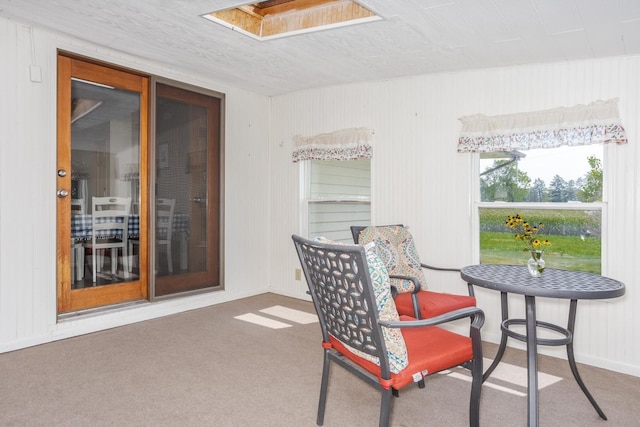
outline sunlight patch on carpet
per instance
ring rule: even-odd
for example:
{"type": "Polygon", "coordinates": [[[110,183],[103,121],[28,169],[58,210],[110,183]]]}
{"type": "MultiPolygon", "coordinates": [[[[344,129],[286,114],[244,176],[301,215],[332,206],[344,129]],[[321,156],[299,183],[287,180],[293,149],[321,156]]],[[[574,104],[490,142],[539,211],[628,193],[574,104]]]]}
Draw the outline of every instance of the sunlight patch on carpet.
{"type": "Polygon", "coordinates": [[[259,310],[261,312],[267,314],[271,316],[277,317],[301,324],[306,324],[317,323],[318,319],[317,315],[286,307],[277,305],[271,307],[259,310]]]}
{"type": "Polygon", "coordinates": [[[252,313],[247,313],[242,315],[236,316],[233,318],[240,320],[248,322],[254,324],[266,327],[273,329],[279,329],[291,327],[292,325],[252,313]]]}
{"type": "MultiPolygon", "coordinates": [[[[489,380],[483,384],[483,387],[487,387],[511,394],[521,397],[527,396],[527,394],[507,387],[496,384],[491,383],[489,378],[489,380]]],[[[445,375],[451,378],[459,379],[467,382],[471,382],[471,377],[462,373],[456,372],[450,372],[445,375]]]]}
{"type": "MultiPolygon", "coordinates": [[[[305,324],[318,323],[317,315],[278,305],[274,306],[258,310],[261,311],[260,312],[269,316],[300,324],[305,324]]],[[[254,324],[273,329],[280,329],[294,326],[288,323],[253,313],[247,313],[233,318],[254,324]]]]}
{"type": "MultiPolygon", "coordinates": [[[[500,362],[489,378],[488,380],[497,379],[519,385],[523,387],[527,387],[527,371],[526,367],[520,367],[506,363],[500,362]]],[[[562,380],[562,378],[539,371],[538,374],[538,384],[540,390],[562,380]]],[[[492,360],[485,359],[483,363],[488,367],[492,361],[492,360]]]]}
{"type": "MultiPolygon", "coordinates": [[[[522,397],[526,396],[527,382],[527,371],[526,367],[521,367],[503,362],[500,362],[491,375],[483,385],[483,387],[487,387],[522,397]],[[501,384],[492,383],[492,380],[499,380],[501,384]],[[510,388],[507,384],[512,384],[515,388],[510,388]]],[[[540,390],[562,380],[562,378],[542,372],[538,372],[538,385],[540,390]]],[[[465,369],[458,369],[454,370],[446,370],[439,373],[449,377],[471,382],[471,377],[469,371],[465,369]]],[[[492,360],[484,358],[483,362],[485,369],[491,364],[492,360]]]]}

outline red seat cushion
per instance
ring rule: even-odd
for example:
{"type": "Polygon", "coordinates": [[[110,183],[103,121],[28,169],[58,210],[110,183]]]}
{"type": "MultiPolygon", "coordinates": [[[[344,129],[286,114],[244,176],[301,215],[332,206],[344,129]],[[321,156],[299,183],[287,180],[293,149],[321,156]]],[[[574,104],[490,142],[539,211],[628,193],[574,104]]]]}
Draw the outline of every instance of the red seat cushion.
{"type": "MultiPolygon", "coordinates": [[[[391,374],[389,385],[399,390],[414,381],[413,374],[421,373],[420,378],[461,364],[471,360],[473,356],[472,343],[469,337],[457,334],[435,326],[430,327],[401,329],[408,352],[408,366],[397,374],[391,374]]],[[[333,347],[348,358],[379,378],[381,374],[379,366],[350,352],[342,343],[331,335],[330,340],[333,347]]],[[[401,320],[416,320],[407,316],[401,316],[401,320]]],[[[380,379],[381,384],[385,384],[384,380],[380,379]]]]}
{"type": "MultiPolygon", "coordinates": [[[[420,312],[422,318],[431,318],[458,309],[477,306],[475,297],[428,291],[420,291],[417,293],[420,312]]],[[[397,295],[395,299],[396,308],[400,315],[415,316],[411,294],[410,292],[404,292],[397,295]]]]}

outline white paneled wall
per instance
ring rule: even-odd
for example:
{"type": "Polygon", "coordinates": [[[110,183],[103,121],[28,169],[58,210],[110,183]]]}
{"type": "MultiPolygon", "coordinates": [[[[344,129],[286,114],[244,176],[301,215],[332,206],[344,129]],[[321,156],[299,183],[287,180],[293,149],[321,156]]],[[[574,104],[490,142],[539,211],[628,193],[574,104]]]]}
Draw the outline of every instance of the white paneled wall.
{"type": "MultiPolygon", "coordinates": [[[[611,302],[579,302],[576,352],[578,361],[640,376],[639,296],[635,282],[637,248],[640,232],[635,220],[640,210],[640,187],[637,169],[640,105],[640,57],[619,58],[439,74],[319,89],[268,98],[223,85],[203,75],[198,76],[145,61],[0,17],[0,51],[4,60],[0,72],[0,352],[270,291],[306,299],[306,284],[295,280],[295,269],[299,267],[290,237],[300,229],[300,166],[290,161],[293,135],[312,135],[346,128],[365,127],[375,130],[372,166],[372,222],[410,224],[423,258],[443,266],[463,266],[477,261],[472,205],[474,176],[477,172],[473,155],[456,153],[460,116],[477,113],[496,114],[534,110],[618,97],[622,119],[631,143],[606,149],[606,192],[609,203],[604,250],[604,273],[628,284],[626,296],[611,302]],[[55,279],[56,48],[226,93],[225,147],[225,291],[159,302],[100,316],[57,322],[55,279]],[[41,72],[41,82],[30,81],[29,68],[35,65],[41,72]]],[[[491,342],[498,339],[499,297],[488,291],[478,290],[478,302],[488,315],[483,337],[491,342]]],[[[464,293],[467,286],[453,273],[437,273],[429,276],[433,289],[464,293]]],[[[538,303],[541,319],[564,325],[567,312],[565,303],[543,300],[538,303]]],[[[510,309],[515,313],[522,309],[522,302],[514,297],[510,309]]],[[[562,352],[551,348],[548,353],[562,357],[562,352]]]]}
{"type": "MultiPolygon", "coordinates": [[[[292,136],[311,135],[347,128],[366,127],[375,130],[374,153],[372,161],[372,215],[374,224],[402,223],[411,225],[422,257],[434,264],[457,267],[477,262],[477,244],[472,211],[474,177],[478,170],[473,154],[457,154],[456,145],[460,126],[458,117],[478,113],[490,115],[545,109],[619,97],[622,121],[628,131],[629,145],[606,147],[606,191],[609,204],[603,257],[604,273],[626,283],[628,293],[615,301],[579,302],[575,348],[577,361],[640,376],[640,294],[636,291],[637,249],[640,233],[636,224],[640,206],[640,179],[637,172],[640,105],[640,56],[427,75],[388,81],[372,82],[312,90],[273,97],[271,114],[272,174],[271,282],[273,291],[305,298],[305,283],[293,279],[298,262],[289,236],[299,230],[299,165],[291,162],[292,136]]],[[[487,319],[483,334],[485,339],[495,342],[499,339],[499,295],[490,291],[478,290],[478,303],[485,311],[487,319]]],[[[568,302],[538,299],[539,319],[563,325],[567,322],[568,302]]],[[[464,293],[465,285],[455,273],[435,273],[428,276],[432,289],[464,293]]],[[[511,314],[524,318],[522,299],[512,297],[511,314]]],[[[545,347],[543,352],[564,358],[564,349],[545,347]]]]}
{"type": "Polygon", "coordinates": [[[3,60],[0,70],[0,353],[27,346],[240,298],[268,291],[269,211],[270,184],[269,179],[269,98],[217,83],[206,76],[182,72],[178,67],[168,68],[61,35],[38,29],[0,17],[0,50],[3,60]],[[226,239],[224,265],[225,290],[182,298],[146,304],[96,316],[57,321],[56,304],[56,49],[60,49],[226,94],[225,137],[225,220],[224,235],[226,239]],[[41,82],[31,81],[30,66],[35,66],[41,71],[41,82]]]}

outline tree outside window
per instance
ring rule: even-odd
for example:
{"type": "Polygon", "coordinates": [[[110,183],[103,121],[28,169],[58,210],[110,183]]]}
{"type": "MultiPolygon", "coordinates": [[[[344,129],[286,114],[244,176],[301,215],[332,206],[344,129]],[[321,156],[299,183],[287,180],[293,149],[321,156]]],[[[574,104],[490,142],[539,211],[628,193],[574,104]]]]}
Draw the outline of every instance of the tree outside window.
{"type": "Polygon", "coordinates": [[[560,150],[552,149],[523,151],[509,159],[496,159],[496,154],[492,152],[491,159],[481,161],[480,186],[481,201],[479,210],[480,228],[480,257],[482,263],[524,264],[529,257],[521,252],[521,247],[505,224],[507,217],[519,213],[533,223],[544,223],[544,228],[540,233],[552,241],[552,246],[546,249],[544,257],[549,267],[593,272],[598,274],[601,269],[601,235],[603,171],[602,164],[602,146],[588,147],[564,147],[560,150]]]}

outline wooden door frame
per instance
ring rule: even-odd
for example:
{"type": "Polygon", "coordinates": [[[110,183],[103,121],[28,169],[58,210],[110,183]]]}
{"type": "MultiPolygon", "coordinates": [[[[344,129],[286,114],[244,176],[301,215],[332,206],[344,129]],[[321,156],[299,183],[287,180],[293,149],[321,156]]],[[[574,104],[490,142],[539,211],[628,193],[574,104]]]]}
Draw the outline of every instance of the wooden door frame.
{"type": "Polygon", "coordinates": [[[71,220],[70,197],[57,198],[57,314],[139,299],[148,299],[147,251],[146,246],[148,225],[145,213],[148,209],[148,179],[146,171],[148,170],[149,100],[149,78],[131,71],[99,63],[59,51],[58,55],[57,82],[57,171],[66,170],[66,176],[57,176],[57,188],[71,192],[71,78],[74,77],[140,93],[140,133],[139,137],[140,167],[140,274],[138,280],[117,284],[79,289],[71,289],[71,220]]]}

